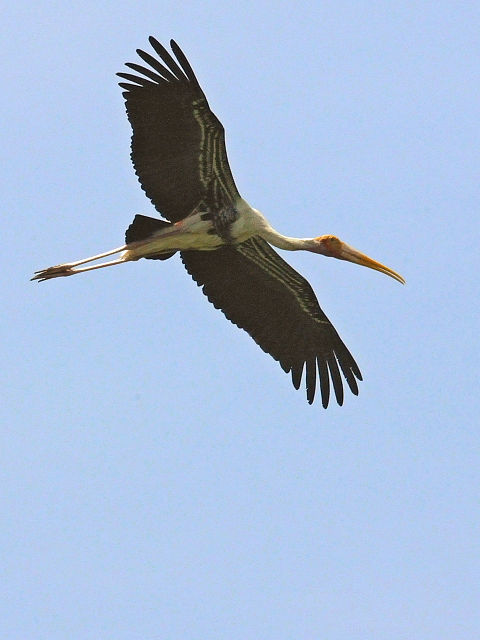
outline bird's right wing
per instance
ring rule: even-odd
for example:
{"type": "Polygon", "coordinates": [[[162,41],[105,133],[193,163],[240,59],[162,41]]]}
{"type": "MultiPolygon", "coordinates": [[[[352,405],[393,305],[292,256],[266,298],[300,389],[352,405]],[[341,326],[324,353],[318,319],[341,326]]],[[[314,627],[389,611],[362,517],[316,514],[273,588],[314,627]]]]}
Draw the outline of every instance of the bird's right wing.
{"type": "Polygon", "coordinates": [[[309,283],[287,263],[262,238],[254,237],[241,244],[207,252],[184,251],[181,256],[187,270],[216,308],[221,309],[227,318],[239,327],[247,331],[259,346],[277,360],[286,372],[291,371],[293,384],[297,390],[300,386],[303,372],[306,367],[306,389],[308,402],[313,403],[318,373],[323,406],[328,407],[331,380],[338,405],[343,403],[343,388],[341,371],[352,392],[358,394],[357,380],[363,379],[355,361],[333,326],[323,312],[309,283]]]}
{"type": "Polygon", "coordinates": [[[178,45],[172,40],[170,44],[176,60],[154,37],[149,40],[159,59],[141,50],[136,51],[148,67],[134,63],[126,63],[135,73],[120,72],[116,74],[128,82],[120,82],[126,104],[127,114],[133,130],[131,158],[142,188],[160,213],[172,222],[181,220],[191,213],[202,201],[215,212],[227,207],[239,197],[229,165],[225,145],[224,128],[209,106],[206,98],[186,57],[178,45]]]}

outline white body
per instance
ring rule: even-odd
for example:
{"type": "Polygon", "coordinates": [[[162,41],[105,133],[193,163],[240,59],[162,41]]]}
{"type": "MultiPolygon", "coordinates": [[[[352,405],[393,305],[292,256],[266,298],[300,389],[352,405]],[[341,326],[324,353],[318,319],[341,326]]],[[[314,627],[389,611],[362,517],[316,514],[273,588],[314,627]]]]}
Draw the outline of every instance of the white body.
{"type": "MultiPolygon", "coordinates": [[[[206,212],[194,211],[183,220],[175,223],[169,228],[161,229],[145,240],[131,243],[121,256],[124,261],[135,260],[150,254],[167,253],[174,250],[196,250],[205,251],[214,250],[228,243],[221,237],[212,231],[214,227],[210,219],[203,220],[202,215],[206,212]]],[[[253,236],[259,236],[280,248],[292,250],[302,248],[301,244],[303,240],[307,242],[310,239],[299,239],[289,238],[277,233],[271,226],[261,212],[251,207],[244,199],[240,198],[235,202],[234,206],[240,216],[232,224],[230,230],[231,239],[234,244],[243,242],[253,236]]]]}

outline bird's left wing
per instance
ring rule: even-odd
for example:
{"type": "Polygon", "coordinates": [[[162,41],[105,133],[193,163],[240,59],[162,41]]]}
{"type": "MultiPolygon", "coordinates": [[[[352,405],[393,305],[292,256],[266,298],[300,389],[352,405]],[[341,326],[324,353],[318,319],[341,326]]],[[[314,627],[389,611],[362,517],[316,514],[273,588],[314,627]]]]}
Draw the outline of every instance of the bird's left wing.
{"type": "Polygon", "coordinates": [[[159,59],[141,50],[136,51],[148,67],[133,63],[126,64],[135,74],[123,72],[116,74],[129,82],[121,82],[128,118],[133,129],[131,159],[142,187],[158,211],[170,221],[175,222],[184,218],[206,198],[219,210],[230,204],[239,197],[229,165],[225,145],[224,128],[212,111],[189,63],[179,46],[172,39],[170,43],[175,58],[154,38],[150,37],[150,42],[159,59]]]}
{"type": "Polygon", "coordinates": [[[242,329],[246,330],[259,346],[277,360],[286,372],[291,371],[293,384],[297,390],[300,386],[304,367],[306,371],[306,387],[308,403],[313,403],[318,375],[323,406],[328,407],[331,380],[338,404],[343,404],[343,386],[340,370],[354,395],[358,394],[357,379],[361,380],[361,373],[355,361],[333,326],[323,312],[309,283],[287,263],[262,238],[254,237],[239,245],[229,246],[210,252],[182,252],[182,260],[187,270],[216,308],[221,309],[227,318],[242,329]]]}

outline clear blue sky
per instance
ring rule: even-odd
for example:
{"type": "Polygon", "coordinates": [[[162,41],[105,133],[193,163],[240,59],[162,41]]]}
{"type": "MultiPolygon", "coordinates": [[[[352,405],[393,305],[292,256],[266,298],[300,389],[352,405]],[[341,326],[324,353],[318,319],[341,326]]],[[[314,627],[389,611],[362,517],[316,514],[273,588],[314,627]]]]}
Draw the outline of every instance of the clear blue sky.
{"type": "Polygon", "coordinates": [[[7,640],[224,640],[371,640],[471,640],[480,636],[480,459],[478,410],[479,124],[478,2],[153,2],[15,2],[3,10],[0,37],[2,85],[2,382],[0,468],[0,629],[7,640]],[[308,406],[303,392],[295,392],[287,374],[207,302],[176,258],[164,263],[146,261],[41,284],[28,282],[33,270],[119,246],[134,213],[154,214],[129,165],[129,126],[115,75],[152,34],[165,43],[173,36],[185,50],[214,110],[226,127],[230,161],[241,193],[286,235],[307,236],[333,233],[403,274],[406,286],[367,269],[309,254],[286,256],[311,281],[321,304],[358,361],[365,378],[358,399],[348,394],[343,407],[308,406]]]}

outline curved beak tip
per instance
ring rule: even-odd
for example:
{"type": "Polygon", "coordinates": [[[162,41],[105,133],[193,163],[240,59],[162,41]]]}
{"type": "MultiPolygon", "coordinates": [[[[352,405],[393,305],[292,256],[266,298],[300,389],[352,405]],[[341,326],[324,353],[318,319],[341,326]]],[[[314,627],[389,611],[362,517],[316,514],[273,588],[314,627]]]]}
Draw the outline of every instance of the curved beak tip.
{"type": "Polygon", "coordinates": [[[404,285],[406,282],[403,277],[392,269],[373,259],[355,249],[346,245],[343,253],[342,258],[360,265],[373,269],[391,277],[404,285]]]}

